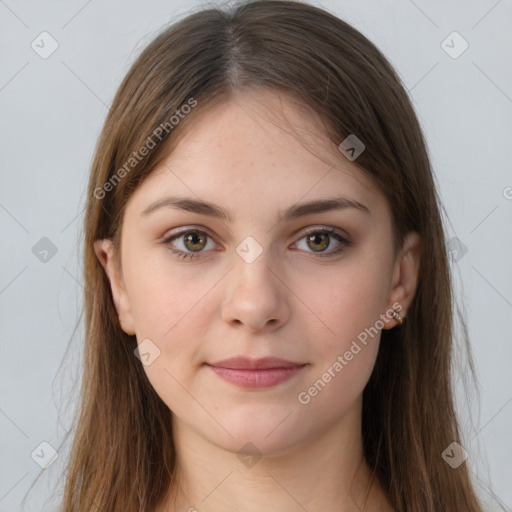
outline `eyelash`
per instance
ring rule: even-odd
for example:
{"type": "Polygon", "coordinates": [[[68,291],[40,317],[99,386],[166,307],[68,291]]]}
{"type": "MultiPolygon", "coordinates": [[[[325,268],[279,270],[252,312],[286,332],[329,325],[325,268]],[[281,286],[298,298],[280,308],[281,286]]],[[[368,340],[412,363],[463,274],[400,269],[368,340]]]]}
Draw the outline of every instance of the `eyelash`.
{"type": "MultiPolygon", "coordinates": [[[[310,228],[305,231],[299,240],[310,235],[321,233],[326,233],[340,242],[342,244],[337,248],[325,253],[313,253],[320,257],[326,258],[335,256],[351,245],[351,243],[333,228],[310,228]]],[[[198,229],[189,229],[176,233],[165,239],[162,243],[169,248],[170,251],[176,256],[181,259],[194,259],[200,255],[202,251],[195,253],[190,253],[175,249],[169,246],[172,241],[187,234],[196,232],[205,235],[212,240],[212,237],[205,231],[198,229]]]]}

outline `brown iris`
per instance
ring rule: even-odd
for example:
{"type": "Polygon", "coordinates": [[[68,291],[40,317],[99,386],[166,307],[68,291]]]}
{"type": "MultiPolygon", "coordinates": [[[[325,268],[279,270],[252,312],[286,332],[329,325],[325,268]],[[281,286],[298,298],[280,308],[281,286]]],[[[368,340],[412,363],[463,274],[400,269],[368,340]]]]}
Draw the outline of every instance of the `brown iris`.
{"type": "Polygon", "coordinates": [[[206,235],[198,231],[194,231],[184,236],[184,243],[188,250],[195,252],[202,250],[206,244],[206,235]]]}
{"type": "Polygon", "coordinates": [[[322,250],[328,247],[329,245],[329,234],[325,233],[316,233],[307,237],[307,241],[309,246],[309,242],[315,242],[315,245],[313,246],[310,245],[311,248],[322,250]],[[324,241],[318,245],[317,242],[322,239],[322,236],[324,241]]]}

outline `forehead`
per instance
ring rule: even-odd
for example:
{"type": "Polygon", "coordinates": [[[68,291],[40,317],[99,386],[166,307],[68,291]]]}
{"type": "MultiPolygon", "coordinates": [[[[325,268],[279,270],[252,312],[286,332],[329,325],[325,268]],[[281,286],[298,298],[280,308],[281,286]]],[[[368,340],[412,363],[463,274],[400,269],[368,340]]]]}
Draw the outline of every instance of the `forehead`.
{"type": "Polygon", "coordinates": [[[340,153],[336,144],[327,137],[321,121],[315,112],[292,98],[262,90],[237,94],[225,101],[206,108],[188,124],[172,152],[141,184],[132,198],[139,210],[152,201],[167,194],[193,196],[225,205],[227,209],[252,212],[271,209],[278,209],[296,202],[341,194],[380,209],[385,208],[385,199],[370,179],[353,163],[340,153]]]}

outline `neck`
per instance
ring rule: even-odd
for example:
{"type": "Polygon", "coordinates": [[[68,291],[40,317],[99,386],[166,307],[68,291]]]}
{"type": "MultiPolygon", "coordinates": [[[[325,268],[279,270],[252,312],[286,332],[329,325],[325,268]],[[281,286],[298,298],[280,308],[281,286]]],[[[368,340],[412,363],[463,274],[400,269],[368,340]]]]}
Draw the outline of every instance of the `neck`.
{"type": "Polygon", "coordinates": [[[173,431],[176,449],[177,465],[174,483],[167,499],[157,512],[197,511],[212,512],[220,510],[227,512],[259,512],[263,509],[278,512],[300,512],[316,510],[327,512],[393,511],[376,475],[372,473],[363,456],[360,420],[362,403],[358,402],[342,419],[320,435],[313,433],[310,438],[305,437],[300,446],[287,447],[281,453],[265,454],[258,459],[245,456],[218,446],[208,441],[184,424],[173,415],[173,431]]]}

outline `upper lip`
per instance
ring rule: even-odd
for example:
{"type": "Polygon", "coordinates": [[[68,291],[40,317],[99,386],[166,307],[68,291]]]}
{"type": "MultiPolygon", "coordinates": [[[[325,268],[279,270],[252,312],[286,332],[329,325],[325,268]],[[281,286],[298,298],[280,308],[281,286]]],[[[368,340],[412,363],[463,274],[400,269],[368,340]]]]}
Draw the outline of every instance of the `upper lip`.
{"type": "Polygon", "coordinates": [[[212,366],[233,369],[261,369],[284,368],[303,366],[303,363],[298,363],[275,357],[267,357],[258,359],[254,359],[243,357],[234,357],[211,363],[206,363],[212,366]]]}

